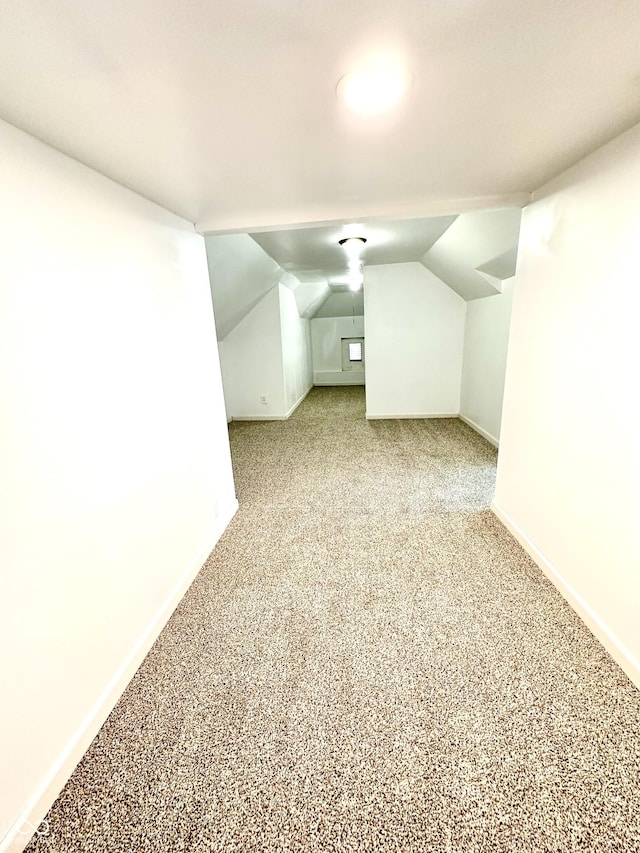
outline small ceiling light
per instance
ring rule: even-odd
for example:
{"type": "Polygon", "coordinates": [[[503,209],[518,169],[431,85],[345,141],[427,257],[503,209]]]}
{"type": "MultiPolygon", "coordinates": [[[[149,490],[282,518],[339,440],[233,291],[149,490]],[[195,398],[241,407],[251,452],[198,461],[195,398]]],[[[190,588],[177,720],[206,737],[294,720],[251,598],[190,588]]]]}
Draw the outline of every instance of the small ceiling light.
{"type": "Polygon", "coordinates": [[[346,237],[339,240],[338,244],[342,247],[349,258],[354,258],[358,259],[367,241],[365,237],[357,237],[346,237]]]}
{"type": "Polygon", "coordinates": [[[367,241],[365,237],[361,236],[348,236],[339,240],[338,243],[345,251],[347,257],[348,275],[348,283],[350,290],[357,291],[362,287],[364,279],[363,270],[363,262],[361,258],[361,253],[367,241]]]}
{"type": "Polygon", "coordinates": [[[409,81],[407,75],[398,69],[384,67],[365,70],[348,74],[339,81],[337,88],[337,92],[349,108],[364,115],[373,115],[391,108],[401,97],[407,88],[409,81]]]}

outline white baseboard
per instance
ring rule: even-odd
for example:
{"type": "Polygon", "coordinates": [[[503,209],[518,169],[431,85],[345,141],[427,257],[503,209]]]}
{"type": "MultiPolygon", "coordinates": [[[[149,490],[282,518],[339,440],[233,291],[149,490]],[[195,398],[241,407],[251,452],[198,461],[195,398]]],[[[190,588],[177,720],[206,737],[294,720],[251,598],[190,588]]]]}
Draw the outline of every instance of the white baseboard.
{"type": "Polygon", "coordinates": [[[494,501],[491,506],[493,512],[558,590],[633,683],[640,689],[640,663],[599,616],[596,612],[573,588],[563,577],[559,571],[528,537],[506,512],[494,501]]]}
{"type": "Polygon", "coordinates": [[[360,380],[338,381],[314,381],[314,386],[319,387],[344,387],[365,386],[365,379],[358,379],[360,380]]]}
{"type": "Polygon", "coordinates": [[[31,800],[25,805],[20,814],[0,843],[0,853],[21,853],[53,804],[94,738],[122,695],[127,686],[203,565],[238,509],[238,501],[234,499],[216,521],[215,526],[205,545],[192,560],[145,629],[139,639],[93,706],[31,800]]]}
{"type": "Polygon", "coordinates": [[[364,370],[360,370],[346,371],[338,370],[336,371],[320,371],[314,372],[313,379],[313,385],[320,386],[365,385],[365,374],[364,370]]]}
{"type": "Polygon", "coordinates": [[[386,419],[384,420],[407,419],[424,419],[447,418],[458,418],[458,413],[403,413],[377,414],[373,414],[366,412],[366,420],[386,419]]]}
{"type": "Polygon", "coordinates": [[[240,422],[267,421],[279,421],[289,419],[291,416],[301,404],[310,392],[314,386],[311,385],[300,398],[285,414],[275,415],[257,415],[233,416],[232,420],[240,422]]]}
{"type": "Polygon", "coordinates": [[[495,447],[499,449],[499,440],[484,429],[471,419],[459,413],[458,417],[491,444],[495,447]]]}
{"type": "Polygon", "coordinates": [[[286,414],[285,419],[289,419],[296,410],[302,403],[306,398],[314,386],[311,384],[308,388],[302,395],[299,399],[289,410],[286,414]]]}
{"type": "Polygon", "coordinates": [[[241,416],[233,416],[232,421],[235,422],[250,422],[273,421],[281,421],[286,420],[288,416],[284,414],[280,415],[269,415],[261,416],[255,415],[241,416]]]}

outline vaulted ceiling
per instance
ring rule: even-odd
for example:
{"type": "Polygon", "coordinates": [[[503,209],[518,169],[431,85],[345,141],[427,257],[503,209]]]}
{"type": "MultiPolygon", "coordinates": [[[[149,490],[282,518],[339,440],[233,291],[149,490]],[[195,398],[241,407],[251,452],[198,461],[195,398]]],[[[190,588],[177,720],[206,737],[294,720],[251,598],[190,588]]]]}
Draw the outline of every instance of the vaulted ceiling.
{"type": "Polygon", "coordinates": [[[345,4],[302,0],[115,0],[103,3],[69,0],[4,0],[0,9],[0,117],[195,223],[202,233],[369,219],[438,216],[525,203],[533,189],[591,150],[640,119],[640,17],[637,0],[460,0],[432,3],[421,0],[355,0],[345,4]],[[414,81],[401,105],[382,119],[349,115],[335,94],[342,75],[375,60],[401,65],[414,81]]]}
{"type": "Polygon", "coordinates": [[[420,262],[466,301],[496,294],[501,291],[502,281],[514,275],[521,215],[519,207],[470,212],[455,216],[291,229],[245,234],[206,235],[206,243],[218,338],[223,339],[273,286],[280,283],[294,291],[299,313],[304,317],[338,317],[364,313],[363,291],[351,293],[348,283],[348,260],[339,242],[346,234],[361,235],[366,241],[360,257],[365,265],[420,262]]]}

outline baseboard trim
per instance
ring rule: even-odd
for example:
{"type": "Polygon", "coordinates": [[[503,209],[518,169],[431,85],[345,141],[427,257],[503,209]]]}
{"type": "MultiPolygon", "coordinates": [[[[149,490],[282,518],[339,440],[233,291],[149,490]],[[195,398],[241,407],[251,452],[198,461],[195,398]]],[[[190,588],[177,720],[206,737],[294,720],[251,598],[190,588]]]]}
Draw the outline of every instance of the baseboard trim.
{"type": "Polygon", "coordinates": [[[382,419],[386,420],[405,419],[415,419],[458,418],[459,416],[458,412],[450,413],[403,413],[381,414],[371,414],[367,411],[366,416],[366,420],[373,420],[382,419]]]}
{"type": "Polygon", "coordinates": [[[290,418],[293,414],[306,398],[312,389],[314,384],[312,383],[303,394],[299,399],[289,410],[285,416],[286,419],[290,418]]]}
{"type": "Polygon", "coordinates": [[[281,414],[283,415],[247,416],[234,416],[232,419],[233,422],[250,422],[283,421],[287,419],[287,415],[281,414]]]}
{"type": "Polygon", "coordinates": [[[311,384],[301,397],[285,414],[275,415],[257,415],[235,416],[232,417],[232,421],[237,422],[271,421],[279,421],[288,420],[308,395],[314,386],[311,384]]]}
{"type": "Polygon", "coordinates": [[[638,689],[640,689],[640,663],[599,616],[584,600],[563,577],[559,571],[529,538],[509,515],[494,501],[491,505],[491,509],[498,519],[514,537],[557,589],[607,651],[638,689]]]}
{"type": "Polygon", "coordinates": [[[352,387],[359,386],[364,387],[366,383],[364,379],[356,379],[349,381],[321,381],[314,380],[314,386],[319,387],[352,387]]]}
{"type": "Polygon", "coordinates": [[[361,369],[359,370],[335,370],[315,371],[313,375],[313,384],[316,386],[326,386],[330,387],[335,386],[342,386],[365,385],[365,371],[361,369]]]}
{"type": "Polygon", "coordinates": [[[465,423],[496,448],[499,448],[499,440],[492,435],[471,419],[459,413],[458,417],[465,423]]]}
{"type": "Polygon", "coordinates": [[[21,853],[27,845],[103,724],[117,703],[129,683],[191,584],[204,564],[238,509],[238,502],[235,498],[225,509],[218,518],[207,542],[192,560],[145,629],[135,645],[79,727],[75,734],[46,777],[33,797],[25,806],[0,843],[0,853],[21,853]]]}

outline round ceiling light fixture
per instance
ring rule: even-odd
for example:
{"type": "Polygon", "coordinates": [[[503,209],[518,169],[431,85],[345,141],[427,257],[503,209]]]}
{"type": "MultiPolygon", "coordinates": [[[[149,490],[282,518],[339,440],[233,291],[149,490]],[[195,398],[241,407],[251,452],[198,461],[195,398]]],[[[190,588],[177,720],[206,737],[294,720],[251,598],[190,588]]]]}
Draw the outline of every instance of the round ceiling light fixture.
{"type": "Polygon", "coordinates": [[[351,236],[340,239],[338,243],[345,251],[349,255],[355,254],[359,255],[367,241],[365,237],[359,236],[351,236]]]}
{"type": "Polygon", "coordinates": [[[345,75],[339,82],[337,88],[338,94],[349,108],[358,113],[365,115],[374,115],[388,110],[398,102],[408,87],[410,78],[400,69],[388,67],[375,67],[345,75]]]}
{"type": "Polygon", "coordinates": [[[363,262],[361,259],[361,253],[367,241],[365,237],[361,236],[348,236],[339,240],[338,243],[344,250],[347,257],[348,271],[348,283],[350,290],[357,291],[362,287],[364,279],[363,272],[363,262]]]}

